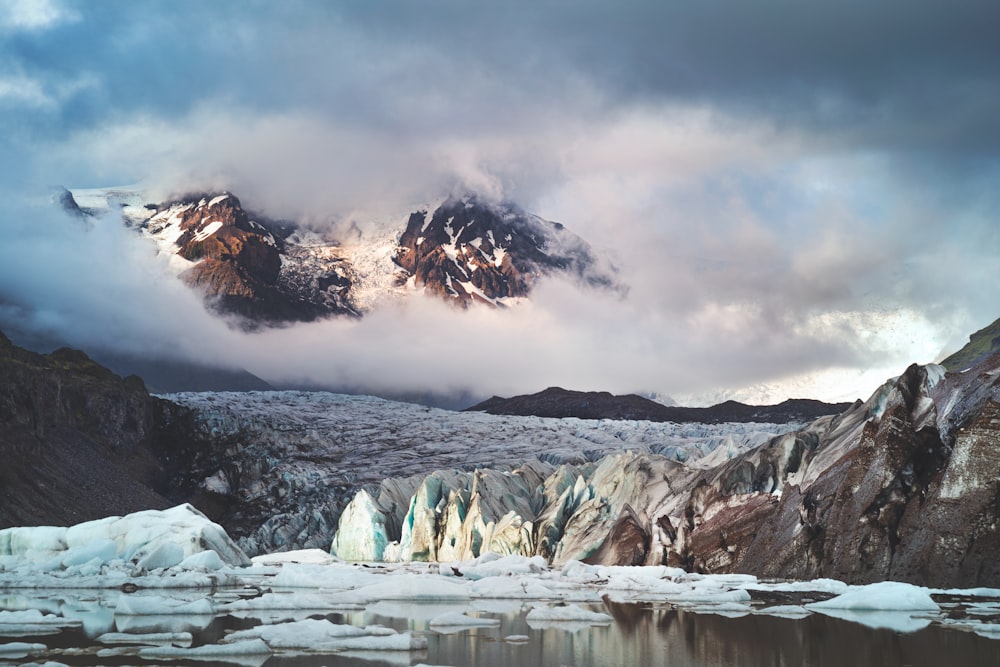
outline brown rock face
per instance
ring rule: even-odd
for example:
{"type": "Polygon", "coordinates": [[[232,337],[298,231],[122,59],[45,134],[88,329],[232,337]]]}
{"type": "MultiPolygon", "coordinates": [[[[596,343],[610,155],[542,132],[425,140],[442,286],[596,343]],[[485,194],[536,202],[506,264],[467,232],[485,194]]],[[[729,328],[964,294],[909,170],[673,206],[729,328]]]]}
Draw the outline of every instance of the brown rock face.
{"type": "MultiPolygon", "coordinates": [[[[837,429],[858,416],[846,415],[834,422],[802,459],[806,472],[795,485],[787,474],[784,490],[773,511],[763,514],[742,558],[722,565],[722,571],[735,570],[766,576],[805,578],[832,577],[859,584],[888,579],[938,586],[995,586],[1000,584],[1000,566],[996,558],[1000,544],[1000,404],[997,400],[1000,356],[991,357],[966,374],[949,374],[935,384],[929,381],[927,368],[912,365],[887,392],[862,407],[869,413],[884,410],[861,421],[853,436],[837,429]],[[808,467],[823,468],[809,473],[808,467]]],[[[700,544],[692,538],[689,547],[695,559],[709,560],[708,537],[700,544]]],[[[719,527],[714,533],[733,529],[719,527]]]]}
{"type": "Polygon", "coordinates": [[[464,307],[474,302],[495,303],[498,299],[527,296],[536,280],[543,275],[555,272],[565,272],[593,285],[614,287],[613,277],[598,270],[590,249],[584,242],[560,225],[531,216],[509,204],[492,205],[473,197],[462,199],[450,198],[433,212],[427,211],[411,214],[393,260],[406,272],[401,281],[412,279],[415,285],[464,307]]]}
{"type": "Polygon", "coordinates": [[[271,285],[276,283],[281,265],[281,258],[276,240],[266,229],[250,220],[237,198],[231,195],[220,195],[203,204],[204,198],[196,205],[180,212],[179,227],[184,231],[177,241],[180,250],[178,254],[189,260],[210,259],[239,266],[248,279],[271,285]]]}
{"type": "Polygon", "coordinates": [[[643,522],[631,507],[626,505],[622,510],[617,520],[612,527],[606,539],[593,555],[587,558],[584,562],[601,564],[631,566],[639,566],[645,564],[650,548],[651,537],[643,526],[643,522]]]}
{"type": "Polygon", "coordinates": [[[336,272],[322,271],[317,268],[306,280],[302,275],[282,275],[283,258],[289,250],[283,240],[261,224],[251,219],[235,196],[225,193],[217,195],[195,196],[161,205],[146,225],[152,234],[175,238],[178,255],[195,263],[183,275],[185,281],[205,294],[212,306],[221,312],[241,315],[247,327],[293,321],[308,321],[334,314],[357,314],[347,295],[351,281],[336,272]]]}

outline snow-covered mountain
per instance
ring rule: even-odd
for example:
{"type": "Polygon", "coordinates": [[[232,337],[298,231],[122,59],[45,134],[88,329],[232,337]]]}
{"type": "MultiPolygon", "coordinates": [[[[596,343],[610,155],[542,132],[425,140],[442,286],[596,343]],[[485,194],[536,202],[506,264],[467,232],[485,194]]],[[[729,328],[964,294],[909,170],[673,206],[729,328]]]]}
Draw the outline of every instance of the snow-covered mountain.
{"type": "Polygon", "coordinates": [[[539,276],[554,272],[565,272],[588,284],[605,288],[614,288],[614,280],[611,274],[600,269],[588,244],[561,225],[527,213],[511,203],[493,205],[474,197],[449,198],[435,209],[411,214],[393,259],[405,272],[407,283],[466,305],[476,301],[497,305],[507,298],[528,296],[533,283],[539,276]]]}
{"type": "Polygon", "coordinates": [[[561,225],[527,213],[510,202],[494,203],[476,196],[450,197],[391,219],[357,220],[338,237],[246,211],[237,197],[229,192],[187,195],[162,203],[148,203],[140,191],[126,189],[65,191],[55,198],[62,207],[79,215],[119,209],[125,222],[155,242],[184,281],[201,291],[220,312],[240,314],[250,326],[309,320],[338,315],[359,317],[383,300],[423,291],[464,307],[476,302],[497,306],[528,295],[540,276],[560,274],[595,288],[618,289],[614,269],[584,241],[561,225]]]}

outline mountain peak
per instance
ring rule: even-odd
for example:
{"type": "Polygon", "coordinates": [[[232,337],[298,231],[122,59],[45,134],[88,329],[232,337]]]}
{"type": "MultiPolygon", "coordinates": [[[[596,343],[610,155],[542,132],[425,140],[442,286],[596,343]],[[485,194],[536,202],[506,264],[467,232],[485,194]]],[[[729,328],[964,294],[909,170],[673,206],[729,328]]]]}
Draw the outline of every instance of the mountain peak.
{"type": "Polygon", "coordinates": [[[586,242],[561,225],[530,214],[511,202],[491,203],[475,195],[450,196],[435,211],[419,211],[410,215],[392,260],[404,271],[400,282],[467,306],[476,302],[500,305],[504,299],[526,297],[539,277],[558,273],[566,274],[595,286],[611,287],[615,284],[614,274],[597,265],[592,249],[586,242]]]}
{"type": "Polygon", "coordinates": [[[559,274],[592,287],[617,288],[615,270],[600,263],[590,245],[563,226],[528,213],[510,201],[498,201],[473,193],[453,194],[435,204],[418,207],[386,230],[380,220],[357,219],[346,233],[349,241],[311,233],[286,220],[279,223],[245,209],[234,192],[191,192],[158,204],[142,203],[139,193],[84,191],[88,205],[97,202],[112,210],[120,210],[125,222],[156,242],[183,280],[203,293],[215,310],[242,316],[242,325],[250,328],[343,315],[357,317],[387,296],[395,298],[422,291],[466,308],[474,303],[501,306],[510,300],[528,297],[539,277],[559,274]],[[369,222],[379,233],[360,234],[369,222]]]}

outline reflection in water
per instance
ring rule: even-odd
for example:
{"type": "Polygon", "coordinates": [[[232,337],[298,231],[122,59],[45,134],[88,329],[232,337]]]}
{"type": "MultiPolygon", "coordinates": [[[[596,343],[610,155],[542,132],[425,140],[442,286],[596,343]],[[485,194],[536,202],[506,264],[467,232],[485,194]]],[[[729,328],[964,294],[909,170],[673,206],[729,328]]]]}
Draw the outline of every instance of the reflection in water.
{"type": "Polygon", "coordinates": [[[361,612],[344,619],[354,623],[379,623],[399,629],[426,633],[429,644],[426,654],[302,657],[291,659],[271,658],[266,667],[397,667],[421,662],[458,667],[617,667],[659,665],[675,667],[820,667],[901,665],[938,667],[942,664],[978,667],[1000,665],[1000,641],[936,625],[911,633],[877,629],[816,613],[801,620],[753,614],[735,619],[661,606],[608,603],[593,608],[610,613],[616,620],[611,626],[569,631],[556,628],[533,630],[526,624],[523,612],[502,614],[500,628],[481,628],[443,636],[431,630],[422,613],[408,619],[361,612]],[[504,642],[508,635],[529,635],[529,643],[504,642]]]}
{"type": "MultiPolygon", "coordinates": [[[[429,644],[426,651],[403,652],[381,651],[299,656],[276,656],[267,661],[267,667],[408,667],[419,662],[456,667],[621,667],[659,665],[678,667],[740,667],[909,665],[913,667],[937,667],[942,664],[972,667],[1000,665],[1000,641],[934,623],[913,632],[900,631],[921,627],[927,619],[904,622],[883,615],[869,621],[882,628],[820,614],[797,619],[751,614],[736,618],[672,608],[668,605],[612,603],[589,605],[591,609],[608,613],[615,619],[610,626],[581,627],[569,624],[533,629],[524,616],[535,603],[504,600],[478,600],[472,603],[379,602],[360,612],[341,612],[325,615],[332,622],[362,626],[376,624],[425,636],[429,644]],[[434,618],[453,612],[499,619],[499,627],[476,628],[448,634],[436,632],[429,625],[434,618]],[[518,635],[528,637],[526,642],[506,640],[518,635]]],[[[115,616],[117,594],[65,595],[12,596],[0,598],[0,608],[8,610],[34,609],[63,617],[77,625],[43,641],[52,649],[95,647],[95,637],[104,632],[160,632],[184,630],[194,633],[194,644],[215,644],[231,631],[255,625],[258,621],[230,616],[115,616]]],[[[132,656],[118,656],[115,664],[149,664],[132,656]]]]}

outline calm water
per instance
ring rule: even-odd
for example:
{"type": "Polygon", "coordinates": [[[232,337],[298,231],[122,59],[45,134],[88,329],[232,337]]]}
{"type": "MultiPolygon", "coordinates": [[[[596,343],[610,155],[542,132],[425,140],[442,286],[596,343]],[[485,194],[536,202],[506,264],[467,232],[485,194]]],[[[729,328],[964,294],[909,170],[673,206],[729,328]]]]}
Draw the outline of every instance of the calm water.
{"type": "Polygon", "coordinates": [[[371,667],[410,665],[420,662],[457,667],[557,667],[561,666],[610,667],[669,665],[673,667],[890,666],[1000,666],[1000,640],[981,637],[973,633],[934,625],[907,635],[815,614],[800,620],[755,615],[738,618],[632,604],[614,604],[592,608],[611,612],[616,621],[610,626],[574,629],[530,627],[522,612],[486,615],[502,619],[500,628],[466,630],[444,635],[429,629],[426,622],[441,610],[413,605],[413,619],[407,620],[368,613],[333,620],[374,623],[425,634],[429,644],[426,654],[406,656],[325,656],[320,658],[270,659],[266,667],[292,666],[371,667]],[[511,643],[503,640],[507,635],[528,635],[527,643],[511,643]]]}
{"type": "MultiPolygon", "coordinates": [[[[675,609],[665,605],[599,603],[588,608],[608,612],[616,620],[608,627],[577,627],[553,624],[539,625],[524,618],[529,605],[505,601],[477,601],[473,612],[465,605],[378,602],[362,612],[327,615],[332,622],[360,625],[378,624],[427,637],[428,650],[417,652],[382,652],[270,658],[265,662],[249,660],[245,665],[275,667],[407,667],[419,663],[456,667],[618,667],[660,665],[676,667],[739,667],[908,665],[913,667],[968,666],[1000,666],[1000,639],[989,639],[967,631],[933,624],[911,634],[867,626],[814,613],[802,620],[753,615],[734,618],[675,609]],[[430,628],[431,619],[454,610],[501,620],[500,626],[441,633],[430,628]],[[515,643],[506,639],[513,635],[527,636],[527,641],[515,643]]],[[[253,626],[258,621],[225,616],[213,618],[153,617],[114,618],[114,599],[93,598],[32,600],[20,597],[4,599],[4,608],[36,608],[84,620],[84,628],[53,637],[20,638],[24,641],[45,643],[51,648],[94,647],[97,634],[114,630],[136,632],[193,631],[196,644],[214,643],[228,631],[253,626]]],[[[129,657],[100,659],[91,648],[88,655],[51,655],[46,658],[73,665],[148,664],[129,657]]],[[[5,659],[0,653],[0,665],[26,663],[29,659],[5,659]]],[[[0,643],[18,641],[19,637],[0,637],[0,643]]],[[[203,667],[227,663],[196,662],[203,667]]]]}

